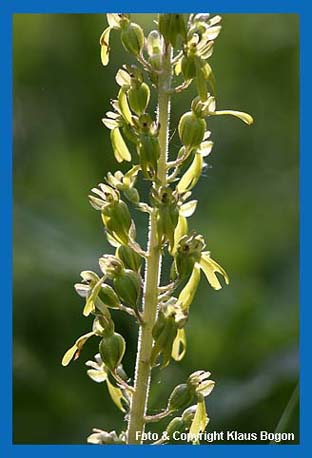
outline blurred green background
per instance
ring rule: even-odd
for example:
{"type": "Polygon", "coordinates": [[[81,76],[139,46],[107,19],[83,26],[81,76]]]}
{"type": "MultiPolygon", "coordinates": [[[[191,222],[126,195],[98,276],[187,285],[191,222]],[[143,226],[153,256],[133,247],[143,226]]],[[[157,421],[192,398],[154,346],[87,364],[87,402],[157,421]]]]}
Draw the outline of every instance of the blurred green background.
{"type": "MultiPolygon", "coordinates": [[[[156,372],[151,397],[151,408],[163,407],[172,388],[183,381],[190,372],[199,369],[210,370],[217,386],[207,401],[211,430],[274,431],[298,381],[298,69],[299,25],[297,15],[223,15],[223,28],[210,61],[216,75],[218,107],[248,111],[255,117],[255,124],[249,128],[231,116],[208,119],[215,146],[208,160],[209,166],[194,191],[194,197],[199,199],[199,209],[189,224],[204,234],[213,257],[229,272],[231,285],[215,293],[202,278],[187,327],[188,353],[180,364],[174,363],[162,373],[156,372]]],[[[101,118],[110,107],[109,100],[117,95],[117,86],[114,77],[119,65],[130,59],[120,45],[118,34],[112,33],[112,58],[109,66],[104,68],[100,62],[98,39],[106,24],[105,15],[64,15],[16,14],[14,21],[14,442],[29,444],[83,444],[92,427],[122,430],[122,415],[110,401],[105,385],[93,383],[87,376],[84,362],[97,352],[97,339],[88,343],[78,361],[66,368],[61,367],[62,355],[78,336],[90,330],[91,320],[82,317],[82,300],[72,290],[81,270],[96,269],[100,254],[112,251],[105,239],[99,214],[88,205],[87,193],[110,170],[117,170],[109,142],[109,133],[101,123],[101,118]]],[[[117,330],[128,340],[125,368],[132,375],[136,344],[136,327],[127,318],[115,313],[117,330]]],[[[176,125],[180,115],[187,110],[194,91],[173,101],[172,126],[176,125]]],[[[286,430],[298,433],[298,407],[287,421],[286,430]]],[[[146,218],[140,214],[137,221],[139,238],[142,242],[146,235],[146,218]]],[[[134,15],[134,19],[149,30],[154,15],[134,15]]],[[[171,156],[178,152],[179,142],[176,133],[171,140],[171,156]]]]}

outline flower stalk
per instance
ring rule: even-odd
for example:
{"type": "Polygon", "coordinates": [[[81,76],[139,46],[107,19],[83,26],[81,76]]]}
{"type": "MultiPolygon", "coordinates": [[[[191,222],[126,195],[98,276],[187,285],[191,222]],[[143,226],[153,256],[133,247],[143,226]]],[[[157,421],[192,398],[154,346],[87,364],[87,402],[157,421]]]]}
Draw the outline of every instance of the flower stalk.
{"type": "Polygon", "coordinates": [[[198,436],[208,425],[205,399],[213,390],[215,382],[210,379],[210,372],[198,370],[189,375],[184,382],[173,388],[166,407],[161,407],[152,415],[148,412],[149,396],[153,372],[166,369],[172,361],[178,362],[184,357],[187,348],[185,327],[202,273],[214,290],[221,290],[220,276],[228,284],[230,279],[224,269],[212,258],[202,235],[188,229],[187,219],[192,216],[197,207],[197,200],[189,200],[205,166],[204,159],[211,153],[213,145],[207,126],[209,116],[232,115],[250,125],[253,121],[251,116],[241,111],[225,110],[217,111],[214,94],[215,79],[208,60],[212,54],[214,42],[221,29],[221,17],[204,14],[189,15],[188,20],[181,14],[158,14],[157,28],[146,37],[141,26],[133,22],[129,14],[107,14],[108,26],[100,37],[101,59],[104,66],[108,65],[110,49],[109,42],[111,31],[118,30],[123,48],[135,58],[136,65],[123,65],[117,72],[116,81],[120,88],[116,100],[111,101],[113,111],[108,111],[102,123],[111,131],[110,138],[116,162],[131,163],[127,172],[108,173],[104,183],[92,188],[89,200],[92,207],[100,212],[108,241],[115,250],[114,254],[106,254],[99,257],[100,275],[91,271],[83,271],[81,283],[75,285],[76,292],[85,300],[83,316],[94,316],[92,330],[78,338],[62,359],[63,367],[77,359],[89,338],[100,338],[99,351],[92,361],[87,361],[89,377],[97,383],[105,382],[113,402],[125,414],[126,430],[108,432],[95,428],[87,440],[90,444],[142,444],[146,424],[160,422],[182,410],[181,415],[171,419],[165,428],[162,437],[153,445],[171,443],[175,431],[188,432],[189,441],[198,444],[198,436]],[[125,313],[138,324],[137,352],[133,386],[123,368],[123,359],[126,355],[127,341],[115,329],[114,313],[125,313]],[[198,93],[185,113],[181,115],[177,129],[181,146],[177,154],[172,154],[169,143],[170,109],[171,98],[187,90],[193,82],[198,93]],[[141,248],[136,239],[136,227],[129,207],[149,215],[147,249],[141,248]],[[141,177],[149,187],[149,202],[142,202],[137,185],[141,177]],[[149,106],[151,91],[157,92],[157,119],[153,117],[153,109],[149,106]],[[170,274],[162,272],[162,257],[172,260],[170,274]]]}
{"type": "MultiPolygon", "coordinates": [[[[143,303],[143,322],[138,340],[138,346],[136,363],[135,382],[135,388],[130,408],[128,429],[127,433],[128,443],[133,444],[141,443],[142,434],[138,435],[137,432],[144,432],[146,410],[149,392],[151,372],[151,356],[153,341],[152,330],[156,320],[158,300],[158,287],[160,279],[161,269],[161,246],[158,241],[157,232],[156,210],[154,207],[150,215],[149,230],[148,257],[146,264],[146,270],[144,296],[143,303]]],[[[157,113],[158,111],[160,155],[158,163],[158,172],[157,177],[161,185],[165,186],[167,183],[167,163],[170,108],[171,63],[171,46],[169,45],[164,53],[163,66],[159,79],[158,106],[157,113]]]]}

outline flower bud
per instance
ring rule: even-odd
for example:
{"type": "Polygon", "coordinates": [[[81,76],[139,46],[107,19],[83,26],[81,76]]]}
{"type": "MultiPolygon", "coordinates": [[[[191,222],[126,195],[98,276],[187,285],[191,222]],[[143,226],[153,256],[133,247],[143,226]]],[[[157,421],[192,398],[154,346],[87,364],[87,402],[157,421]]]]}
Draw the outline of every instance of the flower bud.
{"type": "Polygon", "coordinates": [[[149,134],[141,134],[137,148],[137,149],[143,174],[144,174],[145,178],[150,179],[154,178],[157,172],[157,163],[160,156],[160,147],[159,142],[157,137],[149,134]]]}
{"type": "Polygon", "coordinates": [[[168,402],[168,410],[173,411],[181,409],[186,407],[193,401],[194,397],[194,390],[187,384],[181,384],[177,386],[176,386],[170,396],[168,402]]]}
{"type": "Polygon", "coordinates": [[[198,117],[192,112],[186,112],[181,118],[179,122],[178,129],[180,138],[182,143],[186,146],[192,148],[198,146],[203,140],[206,129],[206,121],[203,119],[198,117]]]}
{"type": "Polygon", "coordinates": [[[159,14],[159,30],[162,35],[167,43],[171,43],[172,46],[175,47],[177,46],[177,40],[179,35],[184,41],[186,38],[186,26],[183,14],[159,14]]]}
{"type": "Polygon", "coordinates": [[[125,25],[121,30],[121,41],[125,49],[130,53],[136,56],[140,54],[143,48],[144,44],[144,34],[142,28],[137,24],[129,22],[131,23],[125,25]]]}
{"type": "Polygon", "coordinates": [[[113,335],[107,337],[103,337],[99,345],[99,351],[103,362],[107,368],[111,371],[115,370],[121,362],[124,355],[126,346],[124,338],[118,333],[113,333],[113,335]]]}
{"type": "Polygon", "coordinates": [[[150,77],[153,83],[157,85],[158,77],[157,72],[161,70],[162,66],[164,49],[164,41],[162,37],[157,30],[152,30],[149,34],[147,40],[147,51],[149,56],[148,61],[151,66],[155,72],[150,72],[150,77]]]}
{"type": "Polygon", "coordinates": [[[144,113],[146,109],[149,102],[150,96],[150,91],[149,86],[145,83],[143,82],[140,86],[136,87],[131,87],[128,92],[128,99],[131,110],[137,114],[139,116],[144,113]]]}
{"type": "Polygon", "coordinates": [[[129,232],[131,224],[131,218],[130,213],[126,204],[121,200],[118,202],[108,206],[104,207],[102,211],[102,219],[104,224],[106,228],[113,236],[117,240],[121,243],[127,244],[129,240],[129,232]]]}
{"type": "Polygon", "coordinates": [[[141,284],[140,277],[137,272],[127,269],[126,269],[118,275],[113,279],[114,287],[116,292],[122,301],[132,308],[136,309],[138,305],[139,300],[141,291],[141,284]]]}
{"type": "Polygon", "coordinates": [[[152,332],[153,338],[154,338],[157,345],[157,346],[161,348],[167,344],[170,339],[172,333],[172,329],[176,328],[175,323],[174,317],[172,316],[167,317],[162,313],[164,312],[160,311],[159,316],[153,328],[152,332]]]}
{"type": "Polygon", "coordinates": [[[139,272],[143,261],[141,256],[135,251],[130,247],[125,245],[121,245],[117,248],[116,253],[116,255],[123,263],[126,269],[129,269],[133,271],[139,272]]]}
{"type": "Polygon", "coordinates": [[[157,30],[152,30],[149,34],[147,38],[147,51],[150,57],[156,55],[162,54],[163,52],[163,40],[161,36],[157,30]]]}
{"type": "Polygon", "coordinates": [[[113,288],[106,284],[102,284],[99,296],[102,301],[106,306],[114,309],[118,309],[120,304],[119,298],[113,289],[113,288]]]}

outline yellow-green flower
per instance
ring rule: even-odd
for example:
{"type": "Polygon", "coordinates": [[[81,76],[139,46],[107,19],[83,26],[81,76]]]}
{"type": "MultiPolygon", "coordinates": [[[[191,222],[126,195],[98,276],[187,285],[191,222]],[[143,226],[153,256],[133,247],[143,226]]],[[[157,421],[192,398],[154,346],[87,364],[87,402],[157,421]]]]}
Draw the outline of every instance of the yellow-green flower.
{"type": "MultiPolygon", "coordinates": [[[[109,394],[111,398],[115,404],[121,412],[127,412],[129,404],[129,399],[126,392],[115,386],[110,380],[109,377],[109,370],[104,364],[99,353],[94,356],[94,361],[88,361],[85,363],[87,367],[91,367],[87,371],[88,376],[97,383],[101,383],[106,382],[109,394]]],[[[119,367],[119,371],[123,374],[123,370],[121,364],[119,367]]]]}
{"type": "Polygon", "coordinates": [[[98,188],[92,188],[92,191],[97,197],[93,195],[89,195],[89,201],[94,208],[101,211],[102,220],[105,227],[108,232],[117,242],[127,244],[130,239],[129,235],[131,226],[133,224],[129,210],[125,202],[120,199],[120,194],[118,190],[102,183],[100,183],[98,188]]]}

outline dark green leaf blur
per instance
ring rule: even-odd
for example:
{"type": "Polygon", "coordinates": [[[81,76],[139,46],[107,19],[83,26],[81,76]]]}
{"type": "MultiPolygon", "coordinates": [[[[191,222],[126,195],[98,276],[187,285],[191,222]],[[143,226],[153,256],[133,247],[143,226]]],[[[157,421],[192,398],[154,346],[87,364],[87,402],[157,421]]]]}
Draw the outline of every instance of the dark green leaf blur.
{"type": "MultiPolygon", "coordinates": [[[[228,271],[231,283],[220,291],[213,291],[203,277],[186,327],[188,348],[185,358],[162,371],[156,369],[151,394],[151,414],[166,406],[168,396],[176,384],[183,383],[191,372],[202,369],[211,371],[217,387],[207,399],[207,411],[211,420],[207,431],[235,430],[245,432],[274,431],[298,382],[298,167],[299,157],[298,120],[298,66],[299,24],[297,15],[245,15],[223,15],[223,28],[210,61],[217,79],[217,109],[237,109],[254,115],[255,123],[250,128],[233,117],[209,118],[208,125],[215,143],[205,171],[193,193],[199,201],[197,212],[190,220],[190,226],[204,235],[213,258],[228,271]]],[[[122,47],[117,33],[112,32],[112,51],[110,65],[104,68],[100,60],[99,38],[106,25],[105,15],[19,15],[14,16],[14,426],[14,442],[20,444],[82,444],[93,427],[120,431],[126,428],[122,415],[111,401],[105,384],[95,384],[86,374],[85,362],[97,352],[97,338],[87,343],[79,359],[66,368],[61,366],[61,358],[77,337],[89,331],[93,320],[82,316],[83,301],[72,288],[82,270],[98,270],[98,258],[105,253],[114,253],[106,241],[99,214],[89,205],[87,197],[89,190],[103,180],[107,172],[118,170],[109,141],[109,131],[100,123],[118,89],[114,77],[119,65],[132,60],[122,47]]],[[[125,368],[132,377],[136,348],[137,330],[132,318],[115,312],[116,330],[126,338],[125,368]]],[[[176,96],[172,104],[170,153],[173,158],[180,146],[176,128],[179,117],[188,109],[196,91],[192,89],[184,95],[176,96]]],[[[298,443],[298,406],[287,416],[284,431],[294,432],[298,443]]],[[[145,243],[148,221],[143,213],[136,218],[139,241],[145,243]]],[[[133,15],[147,31],[151,28],[154,15],[133,15]]],[[[157,431],[163,430],[169,421],[164,420],[157,431]]]]}

